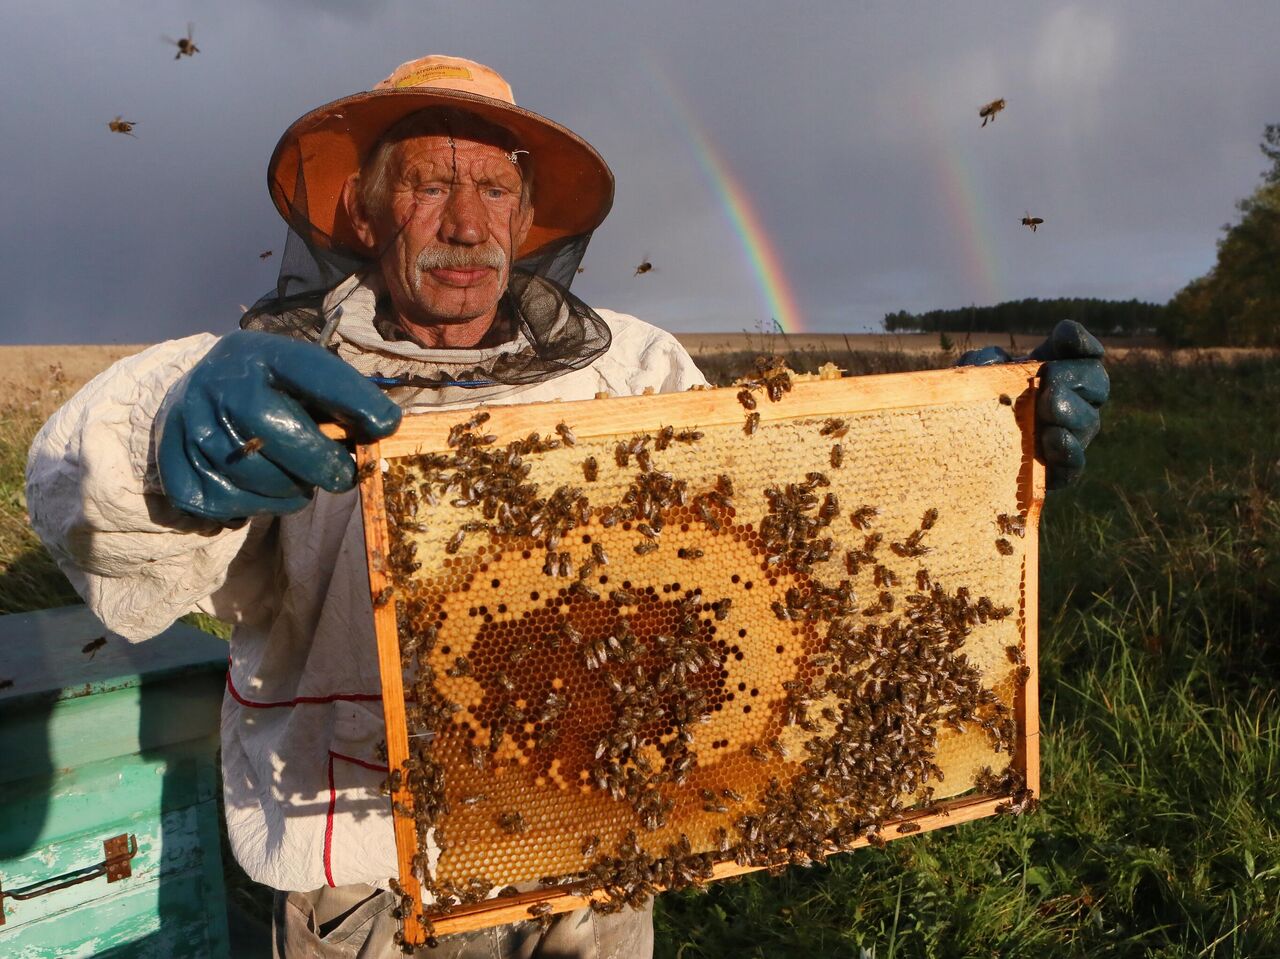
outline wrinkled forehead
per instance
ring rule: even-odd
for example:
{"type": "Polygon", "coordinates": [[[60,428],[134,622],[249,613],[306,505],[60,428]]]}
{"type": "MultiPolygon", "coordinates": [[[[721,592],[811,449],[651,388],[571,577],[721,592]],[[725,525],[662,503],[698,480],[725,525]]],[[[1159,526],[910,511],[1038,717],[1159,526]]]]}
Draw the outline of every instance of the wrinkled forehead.
{"type": "Polygon", "coordinates": [[[430,134],[401,140],[396,146],[393,177],[402,180],[413,180],[461,177],[520,185],[523,173],[512,153],[492,144],[464,138],[430,134]]]}

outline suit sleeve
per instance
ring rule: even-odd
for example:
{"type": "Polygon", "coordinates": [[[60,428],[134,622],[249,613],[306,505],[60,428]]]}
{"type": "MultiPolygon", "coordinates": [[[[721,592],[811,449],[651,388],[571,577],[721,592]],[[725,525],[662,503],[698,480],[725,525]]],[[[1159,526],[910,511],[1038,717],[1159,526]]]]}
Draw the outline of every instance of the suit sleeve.
{"type": "Polygon", "coordinates": [[[215,336],[203,334],[164,343],[118,362],[91,381],[51,417],[35,438],[27,458],[26,493],[32,526],[88,607],[108,628],[134,641],[158,634],[183,615],[198,608],[232,620],[251,603],[250,584],[265,582],[265,550],[252,548],[270,536],[269,523],[257,521],[230,527],[188,516],[170,505],[161,490],[154,460],[153,426],[167,392],[218,342],[215,336]],[[228,591],[228,578],[245,586],[228,591]]]}

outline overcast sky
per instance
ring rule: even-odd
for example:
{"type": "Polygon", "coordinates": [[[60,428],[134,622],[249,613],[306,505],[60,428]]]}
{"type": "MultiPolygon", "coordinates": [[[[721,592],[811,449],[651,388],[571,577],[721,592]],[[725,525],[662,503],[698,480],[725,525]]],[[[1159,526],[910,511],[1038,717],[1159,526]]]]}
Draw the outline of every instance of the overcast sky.
{"type": "Polygon", "coordinates": [[[61,3],[8,3],[0,43],[0,218],[5,297],[0,315],[1,342],[144,342],[235,326],[241,309],[273,285],[285,231],[267,195],[264,170],[277,138],[296,117],[325,102],[369,87],[403,61],[428,53],[450,53],[486,62],[508,77],[521,104],[564,123],[599,148],[618,178],[615,207],[593,241],[574,289],[593,305],[621,310],[678,331],[754,329],[771,318],[766,286],[696,150],[699,134],[733,171],[795,296],[802,328],[821,331],[877,330],[884,313],[1038,296],[1082,295],[1162,301],[1213,263],[1216,238],[1266,164],[1256,146],[1266,122],[1280,122],[1280,3],[1130,3],[698,2],[469,2],[315,0],[61,3]],[[160,34],[181,35],[193,20],[199,55],[176,63],[160,34]],[[1009,101],[996,123],[982,130],[976,109],[997,96],[1009,101]],[[111,133],[105,124],[118,114],[137,122],[136,139],[111,133]],[[1018,224],[1025,210],[1046,219],[1035,236],[1018,224]],[[656,271],[632,275],[644,255],[656,271]]]}

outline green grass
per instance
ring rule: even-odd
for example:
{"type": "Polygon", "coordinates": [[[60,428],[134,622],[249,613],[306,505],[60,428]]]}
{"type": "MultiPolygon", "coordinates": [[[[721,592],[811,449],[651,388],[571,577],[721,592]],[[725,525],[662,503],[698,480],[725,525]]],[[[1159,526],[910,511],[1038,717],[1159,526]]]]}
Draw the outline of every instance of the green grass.
{"type": "MultiPolygon", "coordinates": [[[[832,858],[828,866],[720,883],[707,892],[661,896],[657,912],[659,956],[1036,957],[1280,957],[1280,644],[1276,640],[1280,606],[1280,358],[1231,364],[1136,362],[1111,365],[1114,393],[1082,483],[1049,498],[1042,528],[1041,651],[1043,805],[1036,815],[967,824],[832,858]]],[[[8,404],[0,437],[0,611],[71,602],[67,586],[26,528],[20,494],[25,448],[45,411],[8,404]]],[[[801,354],[794,365],[809,369],[829,359],[856,373],[910,368],[920,361],[898,354],[857,357],[801,354]]],[[[751,360],[746,355],[718,363],[707,375],[724,383],[751,360]]],[[[261,894],[236,878],[233,866],[228,880],[247,897],[261,894]]]]}

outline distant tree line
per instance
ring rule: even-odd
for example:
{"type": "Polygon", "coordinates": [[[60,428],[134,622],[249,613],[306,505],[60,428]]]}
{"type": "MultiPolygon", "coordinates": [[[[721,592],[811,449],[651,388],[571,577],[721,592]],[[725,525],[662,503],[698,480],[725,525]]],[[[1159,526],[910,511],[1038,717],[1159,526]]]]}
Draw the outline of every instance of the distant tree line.
{"type": "Polygon", "coordinates": [[[1098,335],[1138,335],[1164,332],[1166,325],[1166,306],[1137,300],[1117,301],[1089,298],[1064,298],[1044,299],[1030,298],[989,306],[934,310],[919,314],[902,311],[886,314],[883,323],[887,332],[930,332],[963,333],[976,331],[1022,333],[1048,333],[1061,319],[1075,319],[1098,335]]]}
{"type": "Polygon", "coordinates": [[[1204,276],[1193,280],[1164,305],[1142,302],[1071,298],[1011,301],[992,306],[929,311],[918,315],[902,311],[885,315],[884,326],[888,332],[916,331],[946,333],[982,332],[1045,333],[1064,317],[1077,320],[1096,333],[1104,335],[1158,334],[1175,345],[1280,347],[1280,124],[1268,124],[1260,148],[1271,164],[1253,194],[1237,203],[1240,221],[1224,225],[1215,266],[1204,276]]]}

